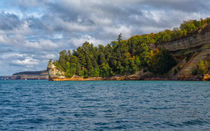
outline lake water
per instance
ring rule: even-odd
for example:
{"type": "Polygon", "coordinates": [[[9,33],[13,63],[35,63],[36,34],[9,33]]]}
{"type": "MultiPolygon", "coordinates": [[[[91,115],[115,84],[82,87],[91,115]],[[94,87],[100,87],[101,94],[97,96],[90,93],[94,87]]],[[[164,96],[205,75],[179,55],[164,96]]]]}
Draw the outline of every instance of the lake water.
{"type": "Polygon", "coordinates": [[[113,130],[124,130],[128,131],[151,130],[179,130],[194,131],[203,130],[205,131],[210,130],[210,82],[190,82],[184,81],[180,82],[172,81],[90,81],[60,82],[38,81],[0,81],[0,130],[45,130],[113,130]]]}

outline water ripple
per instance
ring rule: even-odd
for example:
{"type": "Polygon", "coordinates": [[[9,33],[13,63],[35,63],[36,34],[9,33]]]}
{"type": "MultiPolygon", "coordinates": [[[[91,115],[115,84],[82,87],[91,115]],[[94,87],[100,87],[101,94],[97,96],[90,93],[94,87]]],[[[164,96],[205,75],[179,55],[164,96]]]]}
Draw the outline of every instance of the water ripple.
{"type": "Polygon", "coordinates": [[[210,82],[196,82],[156,81],[93,81],[60,82],[38,81],[0,81],[0,130],[45,130],[93,130],[97,131],[104,130],[126,130],[130,131],[139,130],[205,130],[210,130],[210,82]]]}

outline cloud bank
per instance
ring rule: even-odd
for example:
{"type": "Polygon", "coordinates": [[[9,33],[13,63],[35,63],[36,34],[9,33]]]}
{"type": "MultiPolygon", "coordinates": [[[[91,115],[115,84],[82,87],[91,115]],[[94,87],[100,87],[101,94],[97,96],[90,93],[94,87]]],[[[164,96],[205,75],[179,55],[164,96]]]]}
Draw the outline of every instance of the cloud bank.
{"type": "Polygon", "coordinates": [[[133,35],[156,32],[166,29],[171,29],[177,26],[185,20],[193,19],[197,19],[209,17],[210,11],[210,1],[202,0],[140,0],[108,0],[104,1],[100,0],[22,0],[1,0],[0,5],[0,75],[11,75],[11,74],[19,71],[34,70],[41,70],[46,69],[47,63],[50,58],[57,59],[58,57],[58,52],[64,49],[74,49],[81,45],[83,42],[88,41],[95,45],[102,44],[106,44],[116,39],[119,33],[122,33],[123,39],[127,39],[133,35]]]}

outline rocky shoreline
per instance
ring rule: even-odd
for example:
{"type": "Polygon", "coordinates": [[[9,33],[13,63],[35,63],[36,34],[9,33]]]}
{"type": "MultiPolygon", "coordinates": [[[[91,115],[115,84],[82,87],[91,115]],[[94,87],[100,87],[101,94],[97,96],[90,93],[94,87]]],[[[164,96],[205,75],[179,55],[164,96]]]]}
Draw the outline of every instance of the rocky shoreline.
{"type": "Polygon", "coordinates": [[[94,77],[84,78],[80,77],[82,78],[65,78],[61,79],[57,78],[52,79],[49,81],[105,81],[103,80],[111,81],[115,81],[130,80],[142,80],[151,81],[149,80],[153,81],[151,80],[166,81],[205,81],[210,80],[210,79],[200,79],[196,78],[182,79],[177,79],[163,78],[159,78],[155,77],[142,79],[130,79],[118,78],[120,79],[106,78],[96,77],[96,78],[94,77]]]}
{"type": "Polygon", "coordinates": [[[177,78],[173,77],[161,76],[150,76],[144,75],[144,76],[137,74],[132,74],[134,75],[120,76],[104,77],[90,77],[86,78],[78,76],[74,76],[70,78],[51,78],[48,80],[53,81],[102,81],[106,80],[110,81],[114,81],[131,80],[148,80],[146,81],[152,80],[169,81],[206,81],[210,80],[210,75],[198,76],[185,77],[181,78],[183,77],[177,78]]]}

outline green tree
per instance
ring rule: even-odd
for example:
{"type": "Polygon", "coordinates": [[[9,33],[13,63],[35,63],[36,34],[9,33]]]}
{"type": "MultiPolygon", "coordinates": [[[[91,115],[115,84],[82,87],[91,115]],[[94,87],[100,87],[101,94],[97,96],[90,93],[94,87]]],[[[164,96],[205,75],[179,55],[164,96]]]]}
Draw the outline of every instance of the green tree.
{"type": "Polygon", "coordinates": [[[148,67],[148,65],[149,65],[151,61],[150,50],[147,44],[143,43],[141,45],[141,52],[140,56],[141,64],[142,67],[148,67]]]}
{"type": "Polygon", "coordinates": [[[101,71],[100,73],[102,77],[108,77],[112,75],[112,73],[111,69],[107,63],[103,63],[105,64],[102,64],[101,71]]]}
{"type": "Polygon", "coordinates": [[[210,59],[209,61],[205,60],[200,60],[199,67],[199,71],[200,69],[201,74],[207,74],[210,70],[210,59]]]}
{"type": "Polygon", "coordinates": [[[120,44],[122,39],[122,35],[121,32],[118,36],[118,40],[117,38],[118,41],[118,44],[120,44]]]}
{"type": "MultiPolygon", "coordinates": [[[[59,70],[64,71],[67,77],[72,77],[73,75],[77,75],[85,77],[97,76],[101,76],[105,77],[115,75],[125,75],[134,73],[142,69],[151,71],[156,74],[163,74],[167,72],[172,67],[175,65],[175,61],[168,51],[162,49],[159,51],[154,52],[151,47],[156,47],[162,43],[171,41],[179,39],[187,36],[199,30],[201,30],[209,24],[210,24],[210,18],[198,20],[193,20],[187,21],[182,23],[179,28],[175,28],[172,30],[167,30],[157,33],[146,34],[133,36],[127,40],[122,40],[122,34],[119,35],[116,41],[113,41],[105,46],[101,44],[96,47],[92,43],[84,42],[83,45],[72,51],[68,50],[68,51],[64,50],[59,53],[59,59],[53,63],[59,70]]],[[[203,73],[209,72],[209,62],[204,61],[199,64],[198,69],[203,71],[203,73]]]]}
{"type": "Polygon", "coordinates": [[[101,52],[99,55],[99,59],[98,57],[99,62],[98,60],[99,65],[103,65],[101,64],[106,63],[106,60],[104,54],[101,52]]]}

